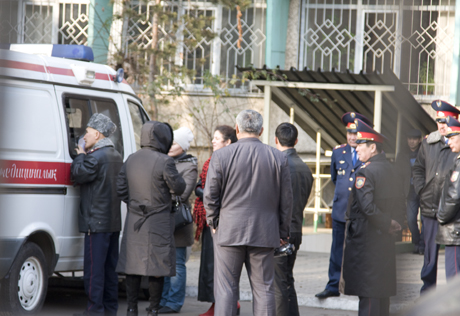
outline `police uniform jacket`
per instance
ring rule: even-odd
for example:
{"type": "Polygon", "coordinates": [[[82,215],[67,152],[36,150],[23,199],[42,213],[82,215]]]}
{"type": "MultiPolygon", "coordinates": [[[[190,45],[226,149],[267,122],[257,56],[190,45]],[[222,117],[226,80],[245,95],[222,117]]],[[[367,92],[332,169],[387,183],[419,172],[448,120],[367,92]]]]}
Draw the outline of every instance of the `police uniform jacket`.
{"type": "Polygon", "coordinates": [[[384,153],[371,157],[369,161],[356,172],[356,181],[353,187],[348,206],[341,279],[339,287],[340,292],[349,295],[378,298],[393,296],[396,292],[395,237],[388,232],[393,218],[402,224],[399,214],[394,212],[404,213],[404,195],[398,186],[393,174],[393,168],[387,160],[384,153]]]}
{"type": "Polygon", "coordinates": [[[435,218],[438,210],[440,199],[445,177],[453,165],[453,161],[457,153],[453,153],[450,148],[445,142],[438,130],[430,134],[423,140],[416,160],[412,169],[413,177],[413,182],[415,191],[420,197],[420,206],[422,215],[428,217],[435,218]]]}
{"type": "Polygon", "coordinates": [[[355,171],[361,164],[359,158],[353,167],[352,154],[352,147],[346,143],[335,147],[331,159],[331,178],[335,185],[335,189],[332,210],[332,219],[342,222],[345,222],[345,214],[347,207],[347,202],[355,180],[355,171]]]}
{"type": "Polygon", "coordinates": [[[436,238],[436,243],[440,244],[460,246],[460,170],[460,155],[455,158],[454,165],[446,176],[443,189],[439,208],[437,216],[438,221],[440,224],[436,238]]]}

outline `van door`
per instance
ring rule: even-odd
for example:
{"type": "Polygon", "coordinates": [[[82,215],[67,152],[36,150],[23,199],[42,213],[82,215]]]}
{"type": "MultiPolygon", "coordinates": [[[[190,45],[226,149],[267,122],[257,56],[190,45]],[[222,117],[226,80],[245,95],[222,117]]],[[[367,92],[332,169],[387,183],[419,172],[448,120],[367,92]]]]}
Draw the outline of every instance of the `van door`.
{"type": "Polygon", "coordinates": [[[130,117],[130,122],[131,126],[130,131],[132,131],[132,141],[134,146],[133,149],[134,152],[140,149],[140,141],[142,125],[146,122],[150,120],[144,109],[138,100],[128,95],[124,95],[125,104],[128,106],[130,117]]]}
{"type": "MultiPolygon", "coordinates": [[[[116,124],[117,130],[110,137],[116,148],[125,160],[132,152],[133,147],[130,132],[129,111],[124,104],[123,98],[121,94],[116,92],[109,92],[59,86],[55,86],[56,96],[61,108],[61,112],[63,116],[63,130],[65,134],[64,138],[65,158],[66,162],[71,163],[76,154],[75,149],[80,139],[84,136],[87,123],[92,114],[99,113],[106,115],[116,124]]],[[[70,186],[66,198],[66,217],[64,221],[64,226],[61,245],[59,262],[56,267],[56,271],[82,270],[83,266],[84,236],[78,230],[78,217],[79,211],[80,191],[78,186],[70,186]]]]}

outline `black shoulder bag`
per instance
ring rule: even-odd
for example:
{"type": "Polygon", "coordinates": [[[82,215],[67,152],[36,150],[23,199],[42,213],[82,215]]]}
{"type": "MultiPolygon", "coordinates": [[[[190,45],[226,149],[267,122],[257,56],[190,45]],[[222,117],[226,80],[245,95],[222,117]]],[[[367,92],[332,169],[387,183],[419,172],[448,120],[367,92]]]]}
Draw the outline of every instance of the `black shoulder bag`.
{"type": "Polygon", "coordinates": [[[182,203],[180,197],[176,196],[176,201],[177,202],[173,203],[172,210],[173,213],[174,211],[175,223],[175,230],[176,230],[180,229],[189,224],[192,223],[193,220],[190,208],[186,204],[182,203]]]}

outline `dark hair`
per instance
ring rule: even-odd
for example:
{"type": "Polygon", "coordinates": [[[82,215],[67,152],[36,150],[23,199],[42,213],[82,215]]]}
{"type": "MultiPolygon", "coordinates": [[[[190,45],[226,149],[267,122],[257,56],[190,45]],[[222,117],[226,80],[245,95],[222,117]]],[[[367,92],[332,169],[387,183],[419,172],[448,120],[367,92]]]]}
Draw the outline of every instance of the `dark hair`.
{"type": "Polygon", "coordinates": [[[375,144],[376,145],[376,149],[378,154],[382,153],[383,149],[383,145],[381,143],[375,142],[366,142],[366,146],[369,147],[370,147],[371,144],[375,144]]]}
{"type": "Polygon", "coordinates": [[[298,137],[298,131],[296,127],[292,124],[288,123],[282,123],[276,128],[275,135],[278,139],[280,143],[283,147],[294,147],[296,141],[298,137]]]}
{"type": "Polygon", "coordinates": [[[222,134],[224,142],[225,142],[230,139],[231,141],[231,143],[233,143],[237,142],[236,132],[235,129],[230,126],[226,125],[221,125],[216,127],[215,131],[219,131],[222,134]]]}

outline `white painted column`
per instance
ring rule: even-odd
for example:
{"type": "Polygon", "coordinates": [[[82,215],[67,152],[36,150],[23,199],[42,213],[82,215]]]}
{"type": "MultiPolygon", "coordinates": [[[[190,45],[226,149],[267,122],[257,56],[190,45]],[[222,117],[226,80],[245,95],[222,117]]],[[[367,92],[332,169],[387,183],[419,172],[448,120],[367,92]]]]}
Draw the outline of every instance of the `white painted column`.
{"type": "Polygon", "coordinates": [[[321,133],[319,130],[317,133],[316,146],[317,144],[316,151],[316,162],[315,183],[315,189],[314,206],[315,210],[314,215],[314,232],[317,232],[318,213],[319,213],[321,206],[321,185],[320,170],[321,148],[321,133]]]}
{"type": "Polygon", "coordinates": [[[293,124],[294,124],[294,114],[295,116],[294,111],[294,107],[291,107],[290,110],[290,123],[293,124]]]}
{"type": "Polygon", "coordinates": [[[400,152],[403,140],[402,129],[402,116],[400,112],[401,111],[398,111],[397,122],[396,136],[396,140],[395,159],[399,153],[400,152]]]}
{"type": "Polygon", "coordinates": [[[269,134],[270,118],[270,114],[271,94],[271,87],[267,85],[267,86],[264,87],[264,105],[263,124],[263,128],[264,130],[262,135],[263,143],[265,144],[269,144],[269,140],[270,132],[269,134]]]}
{"type": "Polygon", "coordinates": [[[374,130],[380,133],[381,131],[381,125],[382,105],[382,93],[379,89],[375,91],[374,108],[374,121],[373,119],[374,126],[374,130]]]}

